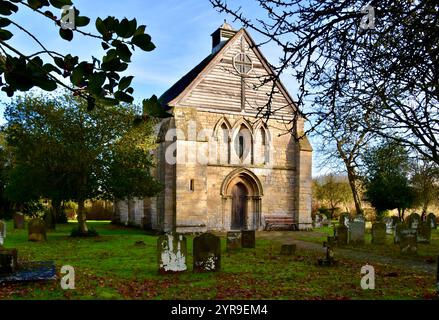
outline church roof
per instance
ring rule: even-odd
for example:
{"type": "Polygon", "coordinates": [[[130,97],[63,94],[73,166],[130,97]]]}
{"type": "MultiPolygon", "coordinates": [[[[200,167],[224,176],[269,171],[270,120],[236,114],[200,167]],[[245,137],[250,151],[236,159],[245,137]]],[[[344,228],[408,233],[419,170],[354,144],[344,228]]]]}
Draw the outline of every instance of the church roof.
{"type": "MultiPolygon", "coordinates": [[[[253,40],[246,30],[243,28],[232,37],[222,44],[219,50],[214,51],[179,80],[159,98],[159,100],[163,106],[173,107],[169,104],[182,95],[184,91],[193,84],[196,80],[217,56],[221,54],[232,40],[239,35],[243,33],[253,45],[257,54],[260,58],[261,62],[269,73],[274,73],[266,59],[255,44],[253,40]]],[[[291,106],[296,105],[281,81],[276,81],[279,88],[291,106]]],[[[232,31],[234,29],[225,22],[220,28],[224,27],[228,29],[230,27],[232,31]]],[[[299,111],[302,117],[304,115],[299,111]]]]}
{"type": "Polygon", "coordinates": [[[162,104],[167,106],[170,102],[181,94],[195,79],[202,71],[214,58],[220,51],[220,50],[215,53],[213,53],[208,56],[200,63],[196,66],[179,80],[159,98],[159,99],[162,104]]]}

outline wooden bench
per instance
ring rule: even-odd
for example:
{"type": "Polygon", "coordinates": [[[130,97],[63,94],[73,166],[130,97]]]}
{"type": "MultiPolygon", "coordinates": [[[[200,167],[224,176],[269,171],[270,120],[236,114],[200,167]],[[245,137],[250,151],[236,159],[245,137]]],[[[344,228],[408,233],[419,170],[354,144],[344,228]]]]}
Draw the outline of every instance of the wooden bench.
{"type": "Polygon", "coordinates": [[[266,231],[281,230],[297,230],[297,224],[295,219],[289,216],[267,216],[269,217],[265,217],[265,226],[264,230],[266,231]]]}

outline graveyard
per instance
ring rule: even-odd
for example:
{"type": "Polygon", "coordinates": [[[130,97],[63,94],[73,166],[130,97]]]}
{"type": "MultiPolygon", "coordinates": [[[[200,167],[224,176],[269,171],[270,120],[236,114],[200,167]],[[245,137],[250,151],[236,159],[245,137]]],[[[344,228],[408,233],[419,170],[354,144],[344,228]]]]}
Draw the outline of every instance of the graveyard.
{"type": "MultiPolygon", "coordinates": [[[[311,231],[279,231],[263,232],[244,234],[245,241],[237,245],[236,234],[230,235],[229,240],[226,233],[205,234],[200,237],[185,235],[187,251],[180,272],[168,272],[161,270],[167,262],[159,264],[161,245],[165,242],[171,246],[167,235],[159,236],[139,229],[113,225],[108,222],[88,222],[99,233],[98,237],[74,239],[69,236],[74,224],[58,225],[55,231],[47,231],[47,241],[29,241],[28,229],[15,229],[12,221],[8,220],[4,248],[17,250],[18,264],[33,261],[53,261],[57,275],[55,280],[21,283],[0,283],[0,299],[17,300],[27,299],[36,300],[101,300],[105,299],[154,300],[161,299],[276,300],[280,299],[311,300],[331,300],[434,299],[436,295],[436,257],[439,250],[439,231],[432,228],[430,243],[418,243],[416,254],[404,252],[399,244],[395,244],[393,235],[384,235],[384,242],[372,241],[372,229],[366,229],[363,243],[355,243],[331,245],[334,232],[333,226],[320,226],[311,231]],[[63,290],[60,285],[61,267],[68,265],[75,266],[75,290],[63,290]],[[375,267],[375,290],[363,290],[360,284],[362,276],[360,270],[365,264],[375,267]],[[200,261],[207,243],[221,249],[214,252],[215,260],[209,264],[195,263],[194,258],[200,261]],[[320,266],[317,260],[324,259],[327,253],[323,243],[331,247],[334,264],[320,266]]],[[[182,237],[172,238],[173,245],[184,251],[182,237]]]]}

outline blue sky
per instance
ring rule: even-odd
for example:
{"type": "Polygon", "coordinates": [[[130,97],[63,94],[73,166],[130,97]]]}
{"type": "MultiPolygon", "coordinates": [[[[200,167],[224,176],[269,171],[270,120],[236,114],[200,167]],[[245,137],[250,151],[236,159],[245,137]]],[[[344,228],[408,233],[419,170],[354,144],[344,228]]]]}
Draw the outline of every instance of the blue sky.
{"type": "MultiPolygon", "coordinates": [[[[94,32],[94,22],[97,17],[104,17],[111,15],[120,18],[136,18],[139,24],[147,25],[146,32],[150,34],[157,49],[149,53],[137,51],[134,55],[127,73],[134,75],[133,86],[135,90],[135,100],[139,102],[155,94],[159,96],[174,83],[203,59],[211,52],[211,35],[223,22],[227,18],[234,28],[238,29],[242,26],[233,22],[228,16],[218,13],[212,6],[208,0],[163,0],[159,1],[147,0],[110,0],[104,1],[74,0],[75,7],[81,11],[81,15],[89,16],[92,20],[91,27],[86,28],[94,32]]],[[[14,20],[30,30],[51,49],[63,52],[69,52],[84,59],[91,59],[91,55],[101,59],[103,53],[100,42],[76,34],[72,42],[63,41],[58,34],[58,28],[49,20],[34,14],[28,8],[21,8],[18,14],[12,16],[14,20]]],[[[21,32],[16,32],[10,42],[24,53],[35,52],[38,48],[30,38],[21,32]]],[[[265,18],[264,13],[253,1],[242,0],[243,4],[244,15],[255,18],[265,18]]],[[[274,45],[269,44],[262,47],[262,51],[271,63],[276,64],[279,58],[280,50],[274,45]]],[[[283,80],[284,84],[291,94],[296,98],[297,86],[292,76],[284,75],[283,80]]],[[[252,36],[256,42],[263,42],[263,38],[253,32],[252,36]]],[[[0,100],[5,102],[9,100],[3,92],[0,92],[0,100]]],[[[233,0],[232,5],[238,7],[239,1],[233,0]]],[[[3,106],[0,106],[0,112],[3,116],[3,106]]],[[[5,122],[1,115],[0,122],[5,122]]],[[[316,166],[315,174],[319,171],[316,166]]]]}

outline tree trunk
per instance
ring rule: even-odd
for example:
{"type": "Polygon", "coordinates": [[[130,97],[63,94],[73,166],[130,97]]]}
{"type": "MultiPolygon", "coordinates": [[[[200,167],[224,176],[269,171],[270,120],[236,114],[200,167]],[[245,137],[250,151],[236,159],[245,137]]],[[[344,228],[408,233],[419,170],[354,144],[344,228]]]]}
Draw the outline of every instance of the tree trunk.
{"type": "Polygon", "coordinates": [[[80,233],[84,234],[84,235],[88,233],[88,228],[86,222],[86,214],[84,206],[84,200],[79,200],[78,203],[78,218],[77,216],[79,228],[80,233]]]}
{"type": "Polygon", "coordinates": [[[356,215],[363,214],[363,212],[361,200],[358,192],[356,183],[357,181],[356,176],[354,170],[351,166],[347,166],[348,175],[348,179],[354,201],[356,211],[356,215]]]}

